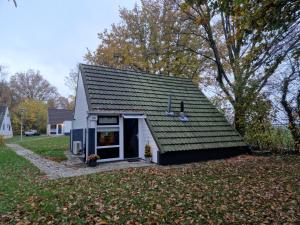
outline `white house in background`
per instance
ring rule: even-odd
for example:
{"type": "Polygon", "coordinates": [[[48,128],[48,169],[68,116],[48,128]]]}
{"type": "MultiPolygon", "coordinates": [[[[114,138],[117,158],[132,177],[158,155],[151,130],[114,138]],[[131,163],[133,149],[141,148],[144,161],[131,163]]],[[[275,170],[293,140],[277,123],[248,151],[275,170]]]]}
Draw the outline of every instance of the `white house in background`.
{"type": "Polygon", "coordinates": [[[60,109],[48,109],[48,116],[47,131],[47,135],[69,135],[72,125],[73,114],[72,110],[60,109]]]}
{"type": "Polygon", "coordinates": [[[11,123],[10,117],[9,110],[7,106],[0,106],[0,135],[3,136],[5,137],[3,138],[8,138],[13,136],[13,133],[11,123]]]}

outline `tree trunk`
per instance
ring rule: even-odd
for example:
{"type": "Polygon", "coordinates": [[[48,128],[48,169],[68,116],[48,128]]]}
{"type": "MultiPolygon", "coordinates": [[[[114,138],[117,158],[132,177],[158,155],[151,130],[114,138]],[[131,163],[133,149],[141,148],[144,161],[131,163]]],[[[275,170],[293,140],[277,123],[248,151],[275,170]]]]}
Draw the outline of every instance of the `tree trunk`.
{"type": "Polygon", "coordinates": [[[236,130],[243,136],[245,135],[246,129],[246,111],[242,104],[238,103],[234,104],[234,125],[236,130]]]}

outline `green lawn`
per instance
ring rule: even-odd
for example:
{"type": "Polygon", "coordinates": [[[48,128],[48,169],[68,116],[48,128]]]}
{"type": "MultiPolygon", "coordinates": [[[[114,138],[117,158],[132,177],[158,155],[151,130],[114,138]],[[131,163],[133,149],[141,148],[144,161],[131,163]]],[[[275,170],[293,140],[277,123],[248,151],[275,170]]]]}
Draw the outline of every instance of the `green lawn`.
{"type": "Polygon", "coordinates": [[[162,167],[130,169],[51,181],[45,180],[31,164],[6,148],[0,148],[0,218],[7,223],[14,224],[18,221],[33,224],[106,224],[124,224],[129,221],[135,221],[139,224],[250,224],[280,224],[284,223],[295,224],[299,223],[300,213],[300,160],[300,156],[272,157],[261,158],[255,157],[238,158],[221,161],[213,161],[174,168],[162,167]]]}
{"type": "Polygon", "coordinates": [[[23,137],[23,141],[20,140],[20,136],[16,136],[12,138],[6,140],[7,143],[15,143],[20,145],[24,147],[25,148],[29,149],[38,154],[46,158],[56,161],[61,161],[66,160],[66,155],[65,157],[64,151],[68,150],[69,146],[69,137],[67,136],[52,137],[46,136],[23,137]]]}

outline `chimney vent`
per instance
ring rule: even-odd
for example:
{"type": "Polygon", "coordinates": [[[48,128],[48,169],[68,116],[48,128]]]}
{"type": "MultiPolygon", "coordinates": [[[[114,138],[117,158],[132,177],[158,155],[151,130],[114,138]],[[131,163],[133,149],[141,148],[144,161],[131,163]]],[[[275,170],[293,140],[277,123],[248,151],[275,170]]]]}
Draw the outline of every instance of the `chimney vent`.
{"type": "Polygon", "coordinates": [[[174,114],[174,112],[172,112],[172,98],[170,95],[168,98],[168,103],[166,115],[169,116],[173,116],[174,114]]]}
{"type": "Polygon", "coordinates": [[[184,101],[181,101],[180,104],[180,115],[179,119],[184,122],[188,121],[188,119],[185,114],[184,111],[184,101]]]}

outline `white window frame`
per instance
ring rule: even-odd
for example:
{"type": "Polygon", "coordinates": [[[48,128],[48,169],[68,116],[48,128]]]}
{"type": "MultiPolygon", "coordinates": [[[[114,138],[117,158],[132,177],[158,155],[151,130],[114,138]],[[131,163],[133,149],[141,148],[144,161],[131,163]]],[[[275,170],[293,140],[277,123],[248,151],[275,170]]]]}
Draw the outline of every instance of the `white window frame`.
{"type": "MultiPolygon", "coordinates": [[[[96,161],[99,162],[105,162],[121,160],[122,159],[121,156],[121,138],[122,138],[120,134],[121,127],[120,124],[120,116],[118,116],[118,124],[116,125],[98,125],[96,126],[95,139],[95,154],[98,155],[98,149],[118,148],[119,148],[119,157],[115,158],[101,159],[101,155],[99,160],[96,161]],[[97,142],[98,142],[97,138],[97,134],[100,129],[105,131],[105,128],[118,128],[119,136],[119,143],[118,145],[102,146],[98,146],[97,142]]],[[[115,115],[110,115],[113,116],[117,116],[115,115]]],[[[101,116],[100,114],[99,116],[101,116]]]]}

